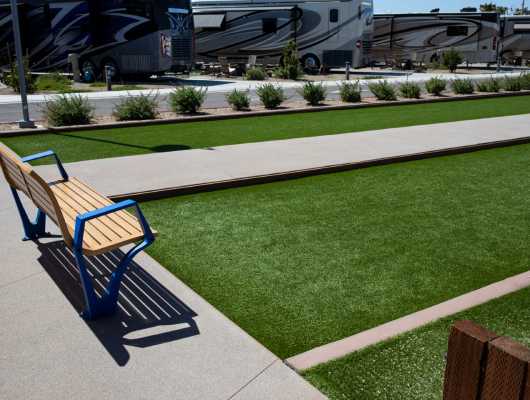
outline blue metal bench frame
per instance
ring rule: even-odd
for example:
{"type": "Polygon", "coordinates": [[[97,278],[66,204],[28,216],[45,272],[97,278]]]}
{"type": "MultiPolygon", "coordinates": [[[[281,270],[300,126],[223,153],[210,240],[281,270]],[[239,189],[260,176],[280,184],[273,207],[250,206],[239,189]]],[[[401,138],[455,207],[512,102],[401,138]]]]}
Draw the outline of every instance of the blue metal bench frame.
{"type": "MultiPolygon", "coordinates": [[[[155,238],[148,223],[136,201],[132,200],[126,200],[79,215],[76,218],[73,240],[73,251],[79,270],[86,305],[85,310],[80,314],[87,319],[95,319],[99,317],[112,314],[116,311],[121,281],[124,274],[135,256],[154,242],[155,238]],[[136,214],[142,228],[144,236],[142,242],[136,245],[127,252],[111,275],[110,280],[101,297],[98,297],[87,269],[83,251],[83,242],[86,222],[128,208],[135,208],[136,214]]],[[[35,240],[45,235],[46,215],[44,211],[38,209],[35,221],[31,223],[16,189],[11,188],[17,208],[21,218],[25,236],[22,240],[35,240]]],[[[24,163],[48,157],[54,157],[58,169],[63,180],[68,181],[69,177],[59,158],[52,150],[20,158],[24,163]]]]}

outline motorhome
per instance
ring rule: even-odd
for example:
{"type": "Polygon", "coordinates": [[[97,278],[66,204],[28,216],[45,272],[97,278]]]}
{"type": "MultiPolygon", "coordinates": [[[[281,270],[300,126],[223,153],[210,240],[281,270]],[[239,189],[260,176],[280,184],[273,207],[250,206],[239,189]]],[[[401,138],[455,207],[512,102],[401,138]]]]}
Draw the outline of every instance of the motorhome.
{"type": "Polygon", "coordinates": [[[396,14],[387,14],[375,15],[374,20],[375,24],[372,47],[372,60],[376,62],[397,63],[407,61],[429,63],[440,61],[441,55],[446,49],[453,48],[460,52],[467,63],[496,63],[498,55],[498,46],[500,39],[500,16],[496,13],[467,13],[460,13],[396,14]]]}
{"type": "MultiPolygon", "coordinates": [[[[69,53],[78,54],[82,70],[96,74],[108,66],[112,67],[115,74],[149,74],[188,68],[192,64],[193,46],[193,23],[190,0],[154,1],[132,0],[92,0],[70,1],[38,0],[18,0],[18,9],[21,31],[23,51],[28,56],[30,67],[34,71],[58,70],[66,67],[69,53]]],[[[0,0],[0,65],[7,66],[14,59],[14,50],[10,1],[0,0]]]]}
{"type": "Polygon", "coordinates": [[[530,58],[530,15],[522,15],[520,16],[502,16],[502,23],[501,55],[504,62],[517,65],[521,65],[525,60],[527,63],[530,58]]]}
{"type": "Polygon", "coordinates": [[[307,0],[303,1],[283,0],[192,0],[193,14],[194,14],[196,58],[203,61],[217,61],[221,57],[233,62],[246,62],[250,56],[255,56],[259,64],[276,64],[280,61],[283,49],[289,40],[295,40],[303,66],[313,69],[321,66],[332,67],[344,67],[348,61],[353,67],[360,67],[366,58],[363,54],[363,41],[364,25],[372,23],[373,9],[371,0],[307,0]]]}

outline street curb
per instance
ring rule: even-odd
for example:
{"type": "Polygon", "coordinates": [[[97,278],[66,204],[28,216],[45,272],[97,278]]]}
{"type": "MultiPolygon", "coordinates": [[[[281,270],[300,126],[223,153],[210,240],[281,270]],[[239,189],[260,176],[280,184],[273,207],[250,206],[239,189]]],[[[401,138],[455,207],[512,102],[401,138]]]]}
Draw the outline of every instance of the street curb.
{"type": "Polygon", "coordinates": [[[112,200],[117,201],[127,199],[133,199],[137,201],[149,201],[190,194],[240,187],[269,183],[312,176],[346,171],[370,167],[432,158],[449,155],[461,154],[483,150],[530,143],[530,136],[520,138],[489,142],[430,151],[382,158],[357,162],[328,165],[320,167],[276,173],[272,174],[252,176],[227,180],[208,182],[197,184],[165,188],[110,196],[112,200]]]}
{"type": "Polygon", "coordinates": [[[57,132],[73,132],[147,126],[196,122],[215,121],[269,116],[320,112],[395,106],[419,104],[473,100],[493,98],[530,96],[530,90],[516,92],[508,92],[481,94],[461,95],[454,95],[449,97],[445,97],[422,99],[409,99],[394,101],[384,101],[369,103],[362,103],[327,106],[319,106],[311,108],[295,109],[283,109],[260,111],[255,111],[243,112],[235,114],[215,115],[200,115],[167,119],[132,121],[117,122],[94,125],[82,125],[63,127],[56,127],[0,131],[0,138],[5,137],[16,137],[28,135],[45,134],[57,132]]]}

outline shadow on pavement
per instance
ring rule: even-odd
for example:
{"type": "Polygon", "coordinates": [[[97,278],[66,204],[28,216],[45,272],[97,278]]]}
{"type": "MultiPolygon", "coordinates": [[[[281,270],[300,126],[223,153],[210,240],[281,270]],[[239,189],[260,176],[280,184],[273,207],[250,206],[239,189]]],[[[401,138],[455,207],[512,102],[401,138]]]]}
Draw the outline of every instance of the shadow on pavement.
{"type": "MultiPolygon", "coordinates": [[[[86,321],[87,324],[119,366],[125,366],[131,357],[125,346],[144,348],[182,339],[200,334],[196,322],[192,319],[198,315],[162,285],[137,263],[133,262],[124,277],[120,291],[119,308],[115,315],[93,321],[86,321]]],[[[49,243],[37,243],[41,255],[38,260],[43,267],[75,309],[80,313],[84,307],[84,299],[77,268],[73,254],[62,240],[49,243]]],[[[121,250],[117,250],[100,256],[86,257],[86,264],[92,277],[96,291],[100,294],[106,285],[111,274],[124,254],[121,250]]]]}

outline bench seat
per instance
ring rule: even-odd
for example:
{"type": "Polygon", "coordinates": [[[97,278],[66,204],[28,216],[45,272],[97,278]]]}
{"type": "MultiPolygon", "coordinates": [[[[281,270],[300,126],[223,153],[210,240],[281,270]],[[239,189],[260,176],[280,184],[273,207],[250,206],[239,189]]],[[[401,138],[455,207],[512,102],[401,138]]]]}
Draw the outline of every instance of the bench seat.
{"type": "MultiPolygon", "coordinates": [[[[98,255],[122,246],[139,241],[145,236],[138,218],[124,209],[89,221],[85,224],[85,234],[83,238],[83,253],[87,255],[98,255]]],[[[75,233],[76,216],[114,204],[114,202],[98,193],[88,185],[74,177],[70,177],[68,181],[60,181],[49,185],[56,198],[68,230],[73,238],[75,233]]],[[[155,236],[157,233],[152,231],[155,236]]]]}

